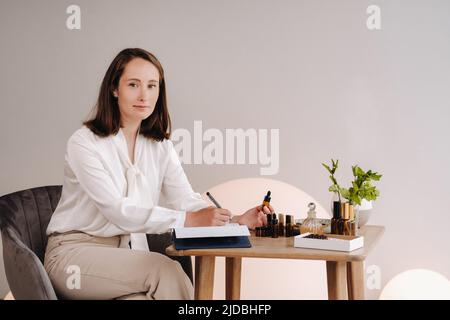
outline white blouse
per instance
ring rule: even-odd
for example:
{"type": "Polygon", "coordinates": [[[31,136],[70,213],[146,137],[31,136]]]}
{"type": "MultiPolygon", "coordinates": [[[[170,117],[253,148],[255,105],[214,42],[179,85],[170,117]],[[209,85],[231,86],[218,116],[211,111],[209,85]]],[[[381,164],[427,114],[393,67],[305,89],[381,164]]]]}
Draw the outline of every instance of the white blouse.
{"type": "Polygon", "coordinates": [[[183,227],[187,211],[194,211],[210,206],[198,193],[194,192],[184,172],[172,142],[168,139],[158,142],[138,134],[135,146],[135,164],[131,163],[128,153],[127,143],[121,128],[117,134],[105,138],[97,136],[84,125],[69,138],[65,156],[63,188],[60,200],[47,228],[47,235],[75,230],[102,237],[121,235],[121,247],[127,247],[130,240],[132,249],[149,251],[145,233],[163,233],[174,227],[183,227]],[[166,206],[159,206],[163,201],[166,206]]]}

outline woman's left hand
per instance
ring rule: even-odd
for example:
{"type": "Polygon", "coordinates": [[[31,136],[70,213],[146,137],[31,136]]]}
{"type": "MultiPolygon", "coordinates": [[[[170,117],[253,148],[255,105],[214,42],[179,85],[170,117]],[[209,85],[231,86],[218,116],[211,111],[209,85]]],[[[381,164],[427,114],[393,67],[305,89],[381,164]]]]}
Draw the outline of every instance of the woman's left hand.
{"type": "Polygon", "coordinates": [[[246,225],[249,229],[253,230],[257,227],[265,226],[267,223],[267,219],[266,214],[273,213],[275,212],[272,206],[267,207],[260,205],[246,211],[246,212],[239,216],[234,217],[234,221],[242,225],[246,225]]]}

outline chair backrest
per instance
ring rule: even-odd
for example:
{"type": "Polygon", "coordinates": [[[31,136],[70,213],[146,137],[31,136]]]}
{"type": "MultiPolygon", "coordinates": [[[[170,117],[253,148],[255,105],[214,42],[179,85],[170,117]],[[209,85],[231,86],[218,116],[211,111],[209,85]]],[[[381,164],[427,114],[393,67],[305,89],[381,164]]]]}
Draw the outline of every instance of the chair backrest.
{"type": "Polygon", "coordinates": [[[48,224],[61,196],[62,186],[56,185],[54,186],[45,186],[19,191],[0,197],[0,228],[2,229],[7,227],[15,231],[22,242],[35,253],[43,264],[47,240],[46,231],[48,224]]]}

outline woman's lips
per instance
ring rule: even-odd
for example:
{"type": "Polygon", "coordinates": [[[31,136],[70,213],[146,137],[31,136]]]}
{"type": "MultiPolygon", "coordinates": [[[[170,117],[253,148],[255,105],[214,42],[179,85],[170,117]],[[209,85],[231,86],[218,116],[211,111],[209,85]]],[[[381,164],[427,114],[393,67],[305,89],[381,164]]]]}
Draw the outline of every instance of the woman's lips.
{"type": "Polygon", "coordinates": [[[134,107],[140,109],[145,109],[149,107],[145,106],[134,105],[134,107]]]}

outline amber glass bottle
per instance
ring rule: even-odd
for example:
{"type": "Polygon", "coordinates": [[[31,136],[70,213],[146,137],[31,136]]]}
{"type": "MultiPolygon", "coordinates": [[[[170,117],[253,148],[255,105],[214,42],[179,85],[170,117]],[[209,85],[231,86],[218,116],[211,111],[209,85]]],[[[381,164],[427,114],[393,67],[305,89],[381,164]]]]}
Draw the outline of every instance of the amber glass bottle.
{"type": "Polygon", "coordinates": [[[339,220],[341,217],[341,202],[337,201],[334,201],[333,204],[333,216],[331,220],[331,234],[339,234],[338,228],[338,224],[339,220]]]}
{"type": "Polygon", "coordinates": [[[349,217],[350,219],[350,205],[347,201],[346,203],[344,203],[342,208],[341,211],[341,219],[339,219],[338,226],[338,234],[343,235],[350,235],[351,231],[350,230],[349,217]]]}

